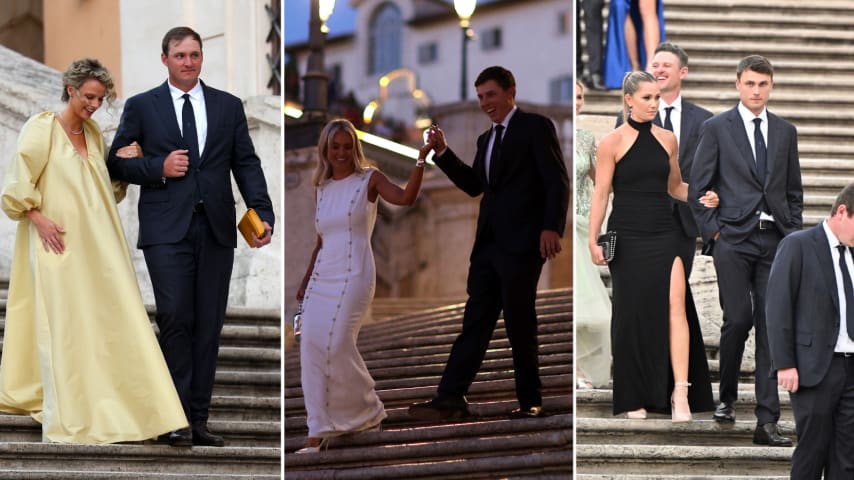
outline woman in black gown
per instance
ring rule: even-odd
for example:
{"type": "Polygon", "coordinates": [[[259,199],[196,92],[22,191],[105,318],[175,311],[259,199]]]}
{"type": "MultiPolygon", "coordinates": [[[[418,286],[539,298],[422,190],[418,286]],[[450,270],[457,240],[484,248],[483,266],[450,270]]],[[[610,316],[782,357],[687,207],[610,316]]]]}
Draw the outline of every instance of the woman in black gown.
{"type": "MultiPolygon", "coordinates": [[[[608,264],[612,277],[612,323],[611,330],[614,374],[613,387],[613,414],[625,413],[628,418],[646,418],[646,412],[671,413],[673,422],[691,421],[691,412],[714,410],[707,360],[697,315],[685,275],[684,262],[677,253],[678,228],[674,220],[671,197],[684,202],[687,198],[687,185],[682,181],[677,159],[677,141],[673,133],[651,123],[658,111],[660,89],[654,77],[645,71],[626,74],[623,85],[625,123],[602,139],[597,152],[596,182],[591,205],[589,246],[593,263],[605,265],[602,249],[595,242],[604,218],[609,192],[613,187],[613,207],[607,228],[617,232],[615,258],[608,264]]],[[[701,201],[707,206],[716,206],[717,196],[708,191],[701,201]]]]}

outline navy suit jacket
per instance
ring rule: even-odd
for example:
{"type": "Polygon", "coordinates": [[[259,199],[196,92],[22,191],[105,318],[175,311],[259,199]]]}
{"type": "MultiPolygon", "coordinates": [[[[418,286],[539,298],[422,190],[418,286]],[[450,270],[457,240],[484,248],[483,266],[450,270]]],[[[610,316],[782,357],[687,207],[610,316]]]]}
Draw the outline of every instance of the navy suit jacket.
{"type": "Polygon", "coordinates": [[[478,136],[476,155],[472,166],[465,165],[449,147],[442,155],[433,159],[457,187],[473,197],[482,195],[477,225],[476,244],[487,235],[492,235],[502,252],[509,254],[539,254],[540,235],[543,230],[554,230],[562,236],[566,225],[569,197],[569,182],[554,124],[546,117],[516,109],[503,136],[499,161],[491,166],[493,182],[486,179],[485,164],[491,129],[478,136]]]}
{"type": "MultiPolygon", "coordinates": [[[[698,144],[699,134],[702,123],[713,116],[712,112],[684,99],[683,96],[680,126],[680,135],[678,149],[678,161],[682,178],[687,184],[689,180],[693,161],[698,144]]],[[[700,236],[698,227],[690,207],[687,203],[672,199],[676,206],[684,236],[695,238],[700,236]]],[[[616,124],[618,128],[623,122],[623,115],[622,110],[618,115],[616,124]]],[[[657,126],[662,126],[660,114],[655,117],[654,122],[657,126]]]]}
{"type": "Polygon", "coordinates": [[[715,116],[703,123],[690,175],[688,199],[707,247],[711,242],[716,232],[720,231],[721,237],[732,243],[739,243],[748,237],[759,221],[758,209],[763,197],[779,231],[784,236],[802,229],[803,193],[798,153],[797,132],[793,125],[768,111],[767,165],[764,185],[758,179],[754,157],[743,121],[736,107],[715,116]],[[699,198],[709,189],[716,191],[720,198],[719,207],[710,210],[699,203],[699,198]]]}
{"type": "Polygon", "coordinates": [[[138,207],[139,227],[138,247],[178,242],[188,232],[197,193],[203,201],[214,239],[221,245],[236,247],[236,214],[230,179],[232,174],[247,206],[255,209],[261,218],[274,226],[274,215],[263,172],[249,134],[242,101],[231,94],[209,87],[202,82],[207,116],[207,139],[200,159],[191,158],[190,168],[184,177],[162,179],[163,163],[171,151],[188,148],[182,137],[168,86],[166,82],[157,87],[126,100],[120,123],[108,156],[107,165],[112,178],[140,185],[140,195],[138,207]],[[130,159],[116,157],[116,150],[137,140],[145,157],[130,159]]]}
{"type": "Polygon", "coordinates": [[[773,370],[794,367],[798,369],[799,384],[804,387],[816,386],[824,377],[830,365],[840,329],[840,314],[836,280],[830,248],[823,226],[819,224],[813,228],[791,234],[781,241],[771,268],[766,293],[766,328],[773,370]]]}

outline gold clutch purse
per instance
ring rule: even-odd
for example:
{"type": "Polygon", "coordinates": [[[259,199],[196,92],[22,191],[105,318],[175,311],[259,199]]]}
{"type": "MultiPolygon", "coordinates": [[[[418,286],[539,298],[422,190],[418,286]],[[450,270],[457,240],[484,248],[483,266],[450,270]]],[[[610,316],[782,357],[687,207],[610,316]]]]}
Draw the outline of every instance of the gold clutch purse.
{"type": "Polygon", "coordinates": [[[265,228],[262,221],[254,209],[249,208],[238,223],[238,230],[240,231],[250,248],[255,248],[253,240],[253,232],[256,237],[260,238],[265,235],[265,228]]]}

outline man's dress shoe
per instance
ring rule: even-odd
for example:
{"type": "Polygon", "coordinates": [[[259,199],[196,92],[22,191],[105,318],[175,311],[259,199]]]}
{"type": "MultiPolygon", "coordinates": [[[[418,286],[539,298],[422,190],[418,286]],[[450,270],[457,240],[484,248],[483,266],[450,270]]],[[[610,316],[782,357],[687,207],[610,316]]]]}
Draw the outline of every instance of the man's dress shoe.
{"type": "Polygon", "coordinates": [[[193,435],[190,428],[185,428],[168,433],[168,442],[171,446],[182,447],[191,447],[193,444],[193,435]]]}
{"type": "Polygon", "coordinates": [[[718,422],[735,422],[735,414],[734,405],[722,402],[717,406],[717,407],[713,415],[714,420],[718,422]]]}
{"type": "Polygon", "coordinates": [[[206,422],[194,422],[192,429],[193,430],[192,441],[193,445],[198,446],[206,446],[223,447],[225,444],[223,437],[213,434],[208,430],[206,422]]]}
{"type": "Polygon", "coordinates": [[[545,413],[540,405],[527,408],[519,408],[515,409],[510,412],[510,417],[515,419],[526,418],[536,418],[545,416],[545,413]]]}
{"type": "Polygon", "coordinates": [[[767,424],[757,426],[754,432],[753,443],[761,445],[778,446],[787,447],[792,446],[792,440],[779,434],[776,423],[765,423],[767,424]]]}
{"type": "Polygon", "coordinates": [[[408,410],[409,416],[421,420],[438,421],[455,418],[463,418],[469,416],[467,405],[465,398],[441,397],[435,397],[429,401],[412,404],[408,410]]]}

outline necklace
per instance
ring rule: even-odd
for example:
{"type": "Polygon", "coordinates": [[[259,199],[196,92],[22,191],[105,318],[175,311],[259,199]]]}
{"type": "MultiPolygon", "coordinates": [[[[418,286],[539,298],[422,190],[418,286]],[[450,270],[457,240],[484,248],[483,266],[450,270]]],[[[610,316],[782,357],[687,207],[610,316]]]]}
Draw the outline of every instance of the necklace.
{"type": "Polygon", "coordinates": [[[62,113],[60,112],[57,116],[60,122],[69,132],[70,133],[74,135],[80,135],[84,132],[82,124],[81,125],[80,129],[76,131],[67,126],[65,122],[62,117],[62,113]]]}

